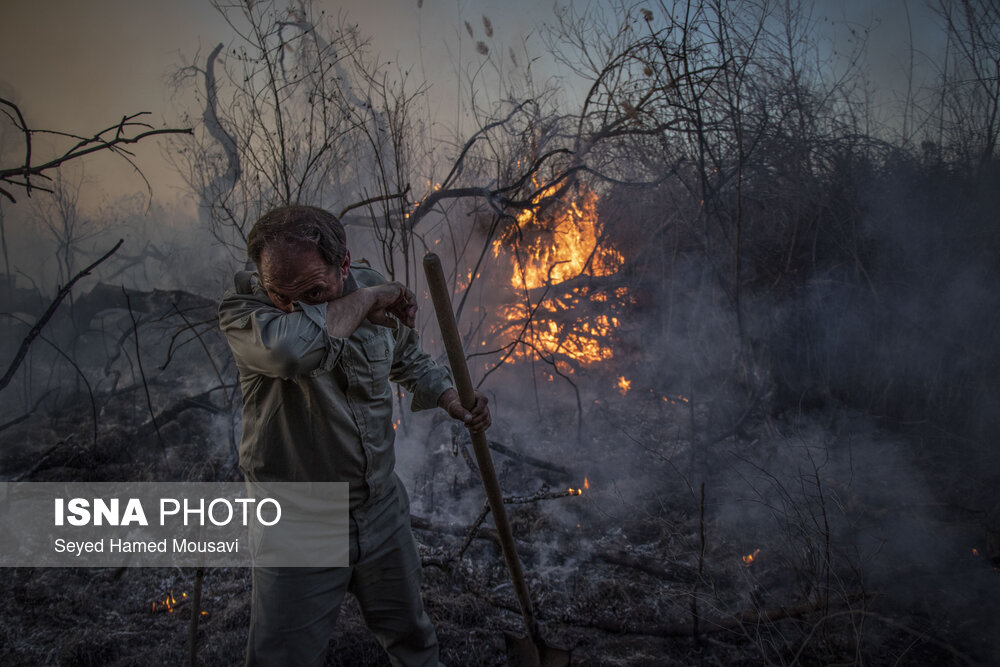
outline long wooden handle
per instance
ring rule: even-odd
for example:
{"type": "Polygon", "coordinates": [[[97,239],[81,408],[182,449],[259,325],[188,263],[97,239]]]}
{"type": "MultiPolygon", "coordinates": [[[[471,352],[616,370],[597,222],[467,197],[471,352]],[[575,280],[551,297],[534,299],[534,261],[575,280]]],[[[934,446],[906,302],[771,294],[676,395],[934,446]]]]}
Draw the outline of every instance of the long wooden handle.
{"type": "MultiPolygon", "coordinates": [[[[515,546],[485,433],[471,433],[472,443],[489,504],[498,532],[504,557],[513,582],[515,592],[529,636],[535,641],[540,637],[529,594],[515,546]]],[[[475,393],[467,365],[463,347],[451,303],[450,292],[446,284],[440,260],[436,254],[428,253],[423,259],[424,268],[446,351],[463,407],[471,411],[475,403],[475,393]]]]}

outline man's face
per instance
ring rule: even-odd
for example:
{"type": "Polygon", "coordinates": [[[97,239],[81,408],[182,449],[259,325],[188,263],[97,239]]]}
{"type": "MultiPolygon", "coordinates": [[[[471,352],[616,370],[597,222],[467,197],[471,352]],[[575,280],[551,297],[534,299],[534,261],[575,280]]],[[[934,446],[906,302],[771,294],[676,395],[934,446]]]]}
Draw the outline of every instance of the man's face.
{"type": "Polygon", "coordinates": [[[310,245],[275,243],[264,247],[261,253],[259,269],[263,286],[275,306],[286,312],[292,312],[294,302],[299,301],[310,304],[317,304],[333,300],[342,296],[344,284],[349,272],[350,256],[348,251],[339,267],[327,265],[316,247],[310,245]]]}

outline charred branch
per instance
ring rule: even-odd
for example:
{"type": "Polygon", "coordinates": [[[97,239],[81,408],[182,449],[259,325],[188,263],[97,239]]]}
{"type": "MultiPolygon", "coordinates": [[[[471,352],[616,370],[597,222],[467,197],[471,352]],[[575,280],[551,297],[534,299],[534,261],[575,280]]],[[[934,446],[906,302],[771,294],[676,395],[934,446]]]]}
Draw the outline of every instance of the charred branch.
{"type": "MultiPolygon", "coordinates": [[[[118,155],[127,161],[146,182],[147,188],[151,189],[142,173],[132,160],[133,154],[123,147],[153,136],[175,134],[192,134],[191,128],[172,128],[154,129],[152,125],[135,119],[150,115],[148,111],[123,116],[119,122],[97,132],[91,138],[58,131],[33,129],[28,126],[18,106],[9,100],[0,98],[0,104],[11,109],[4,112],[24,137],[25,151],[23,164],[16,167],[0,168],[0,183],[24,189],[29,198],[33,188],[49,192],[49,188],[32,183],[32,177],[50,180],[47,173],[68,162],[99,151],[107,150],[118,155]],[[32,138],[33,134],[48,134],[77,141],[59,156],[39,164],[32,164],[32,138]]],[[[9,190],[0,187],[0,193],[12,202],[17,202],[9,190]]]]}
{"type": "Polygon", "coordinates": [[[696,568],[660,559],[652,559],[631,554],[625,549],[609,549],[595,552],[593,558],[606,563],[637,570],[666,581],[692,584],[698,579],[699,575],[696,568]]]}
{"type": "Polygon", "coordinates": [[[55,313],[63,299],[69,294],[76,282],[88,275],[95,268],[115,253],[123,243],[125,239],[121,239],[107,252],[94,262],[79,272],[64,286],[58,292],[56,296],[47,309],[31,329],[20,345],[19,349],[4,375],[0,380],[0,392],[10,383],[14,374],[23,361],[31,344],[40,334],[42,330],[55,313]]]}
{"type": "Polygon", "coordinates": [[[203,410],[213,414],[221,414],[226,412],[226,408],[215,404],[210,400],[210,396],[217,391],[227,392],[237,385],[224,384],[193,396],[183,398],[154,416],[137,429],[137,435],[141,437],[157,432],[159,428],[175,419],[188,410],[194,409],[203,410]]]}
{"type": "Polygon", "coordinates": [[[541,469],[561,474],[570,475],[571,471],[563,466],[519,452],[498,442],[490,440],[488,442],[490,449],[505,455],[513,459],[541,469]]]}
{"type": "Polygon", "coordinates": [[[225,172],[217,175],[215,179],[203,193],[202,206],[211,207],[213,201],[208,201],[204,198],[207,193],[220,197],[232,190],[242,174],[240,158],[236,140],[223,126],[218,116],[218,94],[215,70],[215,63],[223,47],[221,43],[212,50],[207,58],[204,73],[204,81],[206,96],[206,103],[203,119],[209,135],[217,141],[222,148],[226,158],[227,167],[225,172]]]}
{"type": "Polygon", "coordinates": [[[147,407],[151,418],[151,422],[156,434],[164,460],[167,461],[166,452],[166,446],[155,415],[148,384],[142,361],[140,339],[138,329],[138,322],[132,309],[131,304],[127,290],[122,286],[122,292],[125,297],[134,336],[134,342],[136,359],[142,381],[147,407]]]}
{"type": "Polygon", "coordinates": [[[50,395],[53,390],[49,390],[41,395],[27,413],[6,422],[0,425],[0,432],[30,419],[38,409],[44,399],[50,395]]]}
{"type": "Polygon", "coordinates": [[[52,455],[72,441],[73,435],[58,442],[47,449],[40,455],[30,468],[12,478],[10,481],[18,482],[28,479],[34,474],[45,467],[52,455]]]}
{"type": "Polygon", "coordinates": [[[384,202],[405,198],[409,192],[409,185],[402,192],[371,197],[367,198],[363,200],[349,205],[344,208],[338,213],[337,217],[343,220],[345,214],[353,210],[369,206],[375,203],[384,202]]]}

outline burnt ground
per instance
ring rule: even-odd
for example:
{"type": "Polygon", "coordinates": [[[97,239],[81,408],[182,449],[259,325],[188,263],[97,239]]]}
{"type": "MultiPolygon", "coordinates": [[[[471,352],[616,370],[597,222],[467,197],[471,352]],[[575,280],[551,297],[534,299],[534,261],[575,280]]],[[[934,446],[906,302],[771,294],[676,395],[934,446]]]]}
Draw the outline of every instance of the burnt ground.
{"type": "MultiPolygon", "coordinates": [[[[490,436],[505,493],[545,499],[508,505],[539,619],[551,643],[572,648],[574,665],[729,665],[796,664],[938,665],[993,664],[1000,657],[995,632],[1000,585],[996,462],[953,440],[883,428],[872,418],[835,408],[778,417],[755,415],[730,434],[712,433],[711,442],[697,438],[710,417],[703,406],[669,400],[638,386],[627,394],[588,400],[581,423],[570,407],[516,420],[504,417],[504,398],[494,401],[498,418],[490,436]],[[568,496],[565,489],[581,487],[585,478],[590,488],[568,496]]],[[[188,660],[193,569],[68,569],[0,569],[0,665],[102,665],[181,664],[188,660]],[[170,593],[182,602],[170,612],[155,608],[170,593]]],[[[520,620],[498,548],[487,527],[480,527],[462,555],[457,554],[483,501],[460,438],[444,423],[407,417],[399,441],[399,471],[410,489],[416,534],[425,561],[424,596],[448,665],[504,665],[504,631],[521,634],[520,620]]],[[[63,404],[57,413],[38,413],[0,433],[0,463],[7,479],[95,481],[231,478],[235,471],[224,416],[193,406],[161,425],[162,442],[145,424],[141,398],[125,392],[105,401],[94,446],[89,401],[63,404]]],[[[201,665],[240,664],[249,617],[249,571],[241,568],[214,568],[205,573],[197,646],[201,665]]],[[[344,606],[329,665],[379,665],[388,663],[351,601],[344,606]]],[[[152,398],[167,405],[168,386],[152,398]]]]}

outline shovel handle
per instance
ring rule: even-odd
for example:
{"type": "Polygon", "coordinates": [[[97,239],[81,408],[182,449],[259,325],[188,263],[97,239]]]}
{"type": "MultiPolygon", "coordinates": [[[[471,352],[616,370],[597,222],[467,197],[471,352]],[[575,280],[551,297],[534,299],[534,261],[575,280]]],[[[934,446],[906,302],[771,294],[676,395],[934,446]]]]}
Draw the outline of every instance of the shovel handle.
{"type": "MultiPolygon", "coordinates": [[[[487,441],[485,432],[470,434],[481,477],[500,540],[502,551],[511,577],[524,622],[531,638],[536,641],[541,637],[535,620],[529,593],[518,556],[487,441]]],[[[469,372],[463,346],[451,304],[450,291],[446,283],[439,257],[434,253],[427,253],[423,261],[429,289],[462,406],[471,411],[475,403],[475,393],[469,372]]]]}

